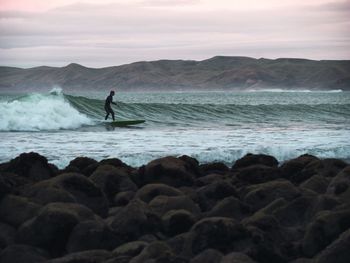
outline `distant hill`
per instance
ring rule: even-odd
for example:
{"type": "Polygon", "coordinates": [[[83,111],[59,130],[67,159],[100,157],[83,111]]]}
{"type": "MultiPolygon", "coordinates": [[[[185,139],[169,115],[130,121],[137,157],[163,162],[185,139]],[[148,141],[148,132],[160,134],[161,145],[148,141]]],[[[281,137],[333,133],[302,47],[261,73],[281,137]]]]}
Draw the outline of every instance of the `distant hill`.
{"type": "Polygon", "coordinates": [[[231,57],[217,56],[210,59],[201,61],[179,60],[163,60],[147,62],[138,62],[125,65],[101,68],[88,68],[81,65],[72,63],[64,67],[50,67],[44,66],[26,69],[7,67],[0,67],[0,90],[10,90],[14,91],[27,90],[46,90],[56,85],[61,87],[65,90],[107,90],[112,88],[120,90],[155,90],[159,91],[182,90],[244,90],[270,88],[323,90],[336,89],[350,90],[350,60],[341,61],[325,60],[319,61],[303,59],[284,58],[276,59],[257,59],[246,57],[231,57]]]}

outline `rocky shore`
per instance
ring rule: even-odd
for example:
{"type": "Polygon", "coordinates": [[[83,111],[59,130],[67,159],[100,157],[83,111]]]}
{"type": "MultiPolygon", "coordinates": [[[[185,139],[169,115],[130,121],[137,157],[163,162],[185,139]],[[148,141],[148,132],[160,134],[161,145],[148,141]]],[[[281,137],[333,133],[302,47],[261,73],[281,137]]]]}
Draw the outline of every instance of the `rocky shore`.
{"type": "Polygon", "coordinates": [[[90,158],[80,157],[73,160],[62,170],[49,163],[46,158],[36,153],[24,153],[9,162],[0,164],[0,263],[34,263],[38,262],[61,263],[124,263],[128,262],[219,263],[285,262],[302,263],[350,263],[350,165],[338,159],[322,159],[309,155],[304,155],[280,164],[273,156],[248,154],[229,167],[222,163],[199,164],[197,160],[187,156],[156,159],[144,166],[138,168],[130,167],[118,159],[106,159],[99,162],[90,158]]]}

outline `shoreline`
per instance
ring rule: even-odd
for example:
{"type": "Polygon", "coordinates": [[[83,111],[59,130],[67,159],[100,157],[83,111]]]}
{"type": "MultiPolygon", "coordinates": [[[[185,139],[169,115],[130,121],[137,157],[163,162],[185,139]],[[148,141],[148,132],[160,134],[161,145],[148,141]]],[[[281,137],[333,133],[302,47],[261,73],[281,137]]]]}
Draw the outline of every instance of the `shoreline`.
{"type": "Polygon", "coordinates": [[[158,158],[140,167],[132,167],[115,158],[98,161],[85,157],[74,158],[66,168],[59,169],[38,153],[24,153],[9,161],[0,165],[0,261],[5,263],[16,262],[49,262],[53,263],[86,262],[108,263],[119,262],[243,262],[320,262],[349,262],[350,230],[350,163],[337,159],[322,159],[306,154],[279,164],[275,157],[261,154],[248,154],[236,161],[231,167],[219,162],[199,164],[197,160],[188,156],[158,158]]]}

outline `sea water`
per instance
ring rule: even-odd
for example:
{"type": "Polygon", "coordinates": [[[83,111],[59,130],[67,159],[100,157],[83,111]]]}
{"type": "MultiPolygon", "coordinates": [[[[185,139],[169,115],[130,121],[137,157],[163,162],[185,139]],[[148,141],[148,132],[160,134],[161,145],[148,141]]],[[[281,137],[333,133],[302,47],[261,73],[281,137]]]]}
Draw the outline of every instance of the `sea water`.
{"type": "Polygon", "coordinates": [[[225,91],[215,92],[131,92],[127,93],[117,92],[114,99],[118,106],[113,105],[117,120],[140,119],[147,120],[144,124],[123,128],[114,128],[104,121],[104,100],[107,92],[78,92],[67,94],[58,89],[46,93],[0,94],[0,163],[8,161],[23,152],[35,151],[47,157],[49,161],[63,169],[74,157],[85,156],[99,160],[113,157],[118,158],[132,166],[140,166],[156,158],[170,155],[177,156],[185,154],[196,158],[201,162],[209,162],[220,161],[230,165],[236,160],[248,153],[260,153],[274,155],[280,162],[306,153],[315,155],[320,158],[337,158],[350,160],[350,92],[334,91],[295,91],[273,90],[242,92],[225,91]]]}

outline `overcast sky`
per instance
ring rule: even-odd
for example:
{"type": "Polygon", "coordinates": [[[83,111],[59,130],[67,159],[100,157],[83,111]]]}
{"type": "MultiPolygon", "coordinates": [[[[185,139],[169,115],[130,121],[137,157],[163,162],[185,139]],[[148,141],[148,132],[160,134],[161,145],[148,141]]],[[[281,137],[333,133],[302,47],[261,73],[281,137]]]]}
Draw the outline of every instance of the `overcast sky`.
{"type": "Polygon", "coordinates": [[[216,55],[262,57],[268,58],[293,57],[316,59],[350,59],[350,0],[138,0],[0,0],[0,65],[27,67],[44,65],[61,66],[74,62],[91,67],[99,67],[117,65],[144,60],[173,59],[187,59],[202,60],[216,55]]]}

